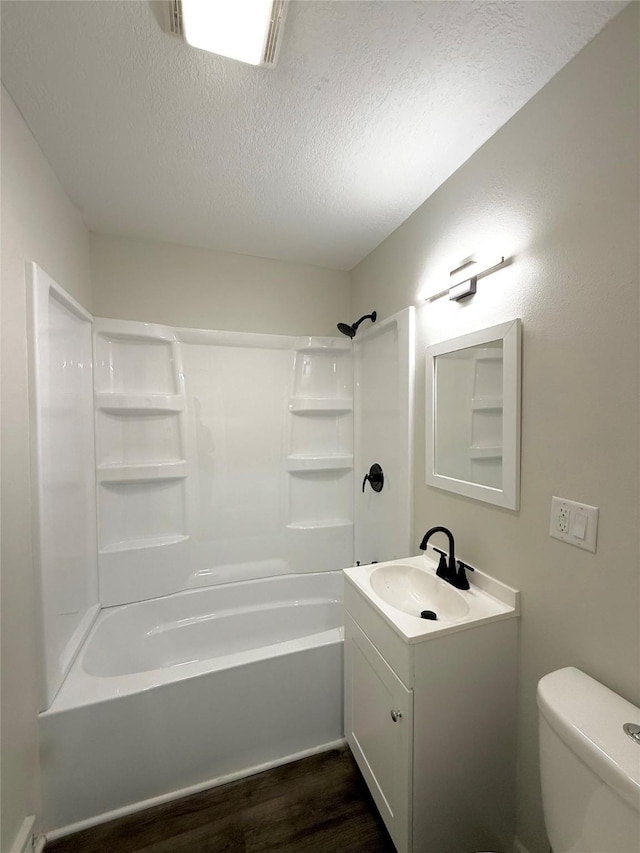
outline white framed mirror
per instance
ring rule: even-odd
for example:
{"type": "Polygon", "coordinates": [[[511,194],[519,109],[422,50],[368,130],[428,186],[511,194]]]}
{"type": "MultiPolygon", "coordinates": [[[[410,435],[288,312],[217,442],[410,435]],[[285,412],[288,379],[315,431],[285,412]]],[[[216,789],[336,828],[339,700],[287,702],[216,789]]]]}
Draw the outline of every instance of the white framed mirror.
{"type": "Polygon", "coordinates": [[[426,483],[432,486],[516,511],[519,506],[520,472],[521,321],[516,319],[511,321],[436,344],[427,348],[426,393],[426,483]]]}

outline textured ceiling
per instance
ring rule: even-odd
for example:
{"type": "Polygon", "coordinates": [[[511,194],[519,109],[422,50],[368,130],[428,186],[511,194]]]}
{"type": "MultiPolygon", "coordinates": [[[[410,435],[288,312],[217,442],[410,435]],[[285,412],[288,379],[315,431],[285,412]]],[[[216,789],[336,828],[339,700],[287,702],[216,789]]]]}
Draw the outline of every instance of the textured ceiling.
{"type": "Polygon", "coordinates": [[[2,2],[2,78],[67,192],[81,209],[91,230],[150,238],[349,270],[405,220],[428,196],[524,104],[627,3],[591,0],[436,2],[314,0],[290,3],[279,61],[275,69],[254,68],[196,50],[163,30],[163,5],[139,0],[2,2]]]}

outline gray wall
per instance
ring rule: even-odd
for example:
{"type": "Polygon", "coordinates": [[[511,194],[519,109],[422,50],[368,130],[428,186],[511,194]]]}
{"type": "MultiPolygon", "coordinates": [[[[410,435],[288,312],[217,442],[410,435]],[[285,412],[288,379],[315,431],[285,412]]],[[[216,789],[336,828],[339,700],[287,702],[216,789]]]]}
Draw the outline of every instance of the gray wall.
{"type": "Polygon", "coordinates": [[[162,323],[176,326],[243,331],[256,331],[276,334],[335,335],[337,322],[350,317],[350,278],[348,273],[311,266],[144,240],[95,234],[91,234],[91,270],[95,316],[162,323]]]}
{"type": "Polygon", "coordinates": [[[2,823],[1,850],[8,850],[25,817],[37,813],[38,763],[36,733],[40,652],[37,632],[39,607],[33,571],[31,543],[31,499],[29,481],[29,429],[27,360],[25,262],[34,260],[86,307],[91,310],[88,233],[76,208],[71,204],[6,90],[1,88],[2,143],[1,178],[2,187],[1,400],[1,470],[2,664],[2,823]]]}
{"type": "MultiPolygon", "coordinates": [[[[441,523],[453,529],[461,557],[522,590],[518,789],[518,836],[532,853],[548,853],[539,796],[536,683],[545,672],[573,664],[640,705],[639,472],[639,127],[639,5],[632,3],[416,212],[353,271],[354,315],[374,307],[385,317],[414,302],[417,306],[417,386],[415,531],[441,523]],[[426,345],[519,316],[523,319],[522,487],[520,512],[502,510],[426,487],[424,472],[424,349],[426,345]],[[441,290],[454,263],[476,250],[493,246],[515,257],[513,265],[478,282],[478,293],[466,303],[456,304],[444,299],[425,304],[421,296],[441,290]],[[600,507],[598,550],[595,555],[549,538],[550,496],[554,494],[600,507]]],[[[461,720],[472,725],[473,710],[462,711],[461,720]]]]}

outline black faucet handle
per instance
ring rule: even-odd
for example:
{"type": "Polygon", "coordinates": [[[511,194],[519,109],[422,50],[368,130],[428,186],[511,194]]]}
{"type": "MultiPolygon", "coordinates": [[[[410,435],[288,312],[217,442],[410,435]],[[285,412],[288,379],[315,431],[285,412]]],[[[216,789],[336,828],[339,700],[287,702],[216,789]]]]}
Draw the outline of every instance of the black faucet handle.
{"type": "Polygon", "coordinates": [[[440,555],[439,562],[436,572],[436,576],[445,580],[449,581],[450,577],[450,573],[449,566],[447,562],[447,554],[442,550],[432,545],[433,550],[437,552],[440,555]]]}
{"type": "Polygon", "coordinates": [[[457,565],[458,569],[456,579],[454,584],[458,589],[467,590],[471,587],[466,576],[465,570],[476,571],[473,567],[467,564],[462,561],[458,560],[457,565]]]}

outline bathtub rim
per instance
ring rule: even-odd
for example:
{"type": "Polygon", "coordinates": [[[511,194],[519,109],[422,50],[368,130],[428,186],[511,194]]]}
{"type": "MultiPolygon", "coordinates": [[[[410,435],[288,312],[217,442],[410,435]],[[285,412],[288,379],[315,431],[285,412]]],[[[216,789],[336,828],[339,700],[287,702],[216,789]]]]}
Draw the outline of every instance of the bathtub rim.
{"type": "MultiPolygon", "coordinates": [[[[62,685],[50,707],[40,713],[39,717],[46,718],[78,708],[117,700],[145,691],[226,669],[245,666],[256,661],[293,654],[315,648],[344,642],[344,626],[333,628],[318,633],[248,650],[167,667],[163,667],[139,672],[106,676],[90,675],[84,668],[84,657],[90,643],[104,621],[118,612],[163,601],[205,593],[210,596],[217,587],[202,587],[183,591],[152,599],[103,608],[98,615],[76,656],[62,685]]],[[[343,578],[341,569],[329,572],[301,573],[273,576],[219,585],[220,589],[239,588],[291,581],[306,578],[326,578],[339,583],[343,578]]],[[[342,603],[342,596],[332,600],[342,603]]]]}

